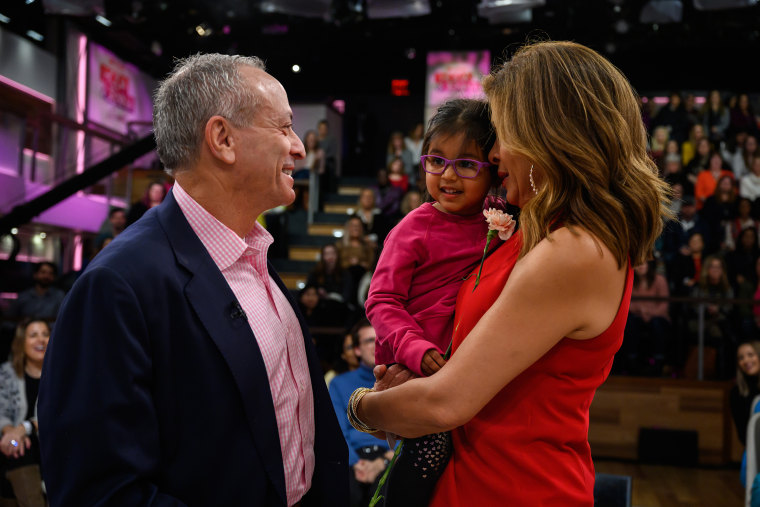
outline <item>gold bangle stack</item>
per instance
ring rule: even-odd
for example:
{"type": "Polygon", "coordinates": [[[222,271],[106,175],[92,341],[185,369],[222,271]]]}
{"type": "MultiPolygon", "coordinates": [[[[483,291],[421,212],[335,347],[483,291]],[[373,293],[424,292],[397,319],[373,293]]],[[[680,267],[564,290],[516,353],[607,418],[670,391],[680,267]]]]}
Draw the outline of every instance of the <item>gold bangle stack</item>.
{"type": "Polygon", "coordinates": [[[360,420],[357,415],[357,407],[362,398],[369,392],[375,392],[372,388],[360,387],[353,391],[348,401],[347,414],[349,422],[356,430],[367,433],[374,433],[379,430],[370,427],[360,420]]]}

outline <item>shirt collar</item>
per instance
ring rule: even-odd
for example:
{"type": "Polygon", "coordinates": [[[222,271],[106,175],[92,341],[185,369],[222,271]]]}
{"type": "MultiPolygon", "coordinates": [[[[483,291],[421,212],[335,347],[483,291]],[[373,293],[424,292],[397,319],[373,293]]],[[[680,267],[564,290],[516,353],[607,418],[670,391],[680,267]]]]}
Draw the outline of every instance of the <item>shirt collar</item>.
{"type": "Polygon", "coordinates": [[[173,185],[173,194],[181,210],[187,219],[191,227],[198,237],[219,269],[223,271],[231,266],[249,249],[257,253],[266,255],[268,248],[273,243],[273,238],[269,232],[256,221],[254,226],[244,238],[240,238],[237,234],[206,210],[199,204],[175,181],[173,185]]]}

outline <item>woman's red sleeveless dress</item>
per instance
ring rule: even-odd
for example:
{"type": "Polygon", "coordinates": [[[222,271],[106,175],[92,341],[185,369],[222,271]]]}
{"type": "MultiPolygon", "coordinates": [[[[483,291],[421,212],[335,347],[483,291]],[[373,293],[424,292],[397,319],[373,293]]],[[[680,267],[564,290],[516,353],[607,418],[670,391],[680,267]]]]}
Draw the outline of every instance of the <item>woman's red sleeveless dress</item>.
{"type": "MultiPolygon", "coordinates": [[[[535,507],[540,506],[593,506],[594,469],[588,439],[589,408],[596,390],[606,379],[610,371],[614,355],[621,346],[631,295],[633,273],[629,263],[625,286],[617,315],[608,329],[594,339],[578,340],[564,338],[535,363],[510,382],[468,423],[452,431],[453,455],[437,485],[430,505],[434,507],[469,506],[535,507]]],[[[452,349],[454,353],[465,337],[500,294],[516,262],[521,246],[521,236],[518,232],[486,259],[478,286],[473,293],[476,271],[460,288],[455,310],[455,326],[452,349]]],[[[509,322],[504,322],[504,332],[509,333],[509,322]]]]}

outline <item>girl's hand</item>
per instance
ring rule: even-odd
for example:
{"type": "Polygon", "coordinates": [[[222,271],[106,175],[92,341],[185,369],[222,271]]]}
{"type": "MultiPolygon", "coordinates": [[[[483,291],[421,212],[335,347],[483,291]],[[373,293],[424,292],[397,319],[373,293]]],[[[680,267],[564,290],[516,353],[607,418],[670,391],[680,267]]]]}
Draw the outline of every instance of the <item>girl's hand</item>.
{"type": "Polygon", "coordinates": [[[421,362],[421,371],[427,376],[431,376],[442,368],[446,363],[446,361],[436,349],[429,349],[424,355],[421,362]]]}

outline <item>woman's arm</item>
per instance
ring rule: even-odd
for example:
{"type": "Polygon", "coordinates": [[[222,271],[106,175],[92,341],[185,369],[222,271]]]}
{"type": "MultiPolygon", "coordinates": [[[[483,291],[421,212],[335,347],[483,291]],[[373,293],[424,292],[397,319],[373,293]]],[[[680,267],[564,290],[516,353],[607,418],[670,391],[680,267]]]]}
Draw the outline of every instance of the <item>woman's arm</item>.
{"type": "Polygon", "coordinates": [[[502,293],[466,338],[446,365],[437,373],[429,378],[415,379],[395,388],[365,395],[358,408],[358,417],[371,427],[408,437],[414,437],[455,428],[471,419],[507,384],[536,361],[566,336],[572,339],[588,339],[600,335],[612,322],[620,305],[627,269],[619,269],[611,253],[584,231],[579,230],[577,235],[564,228],[553,233],[551,241],[544,239],[516,265],[502,293]]]}

